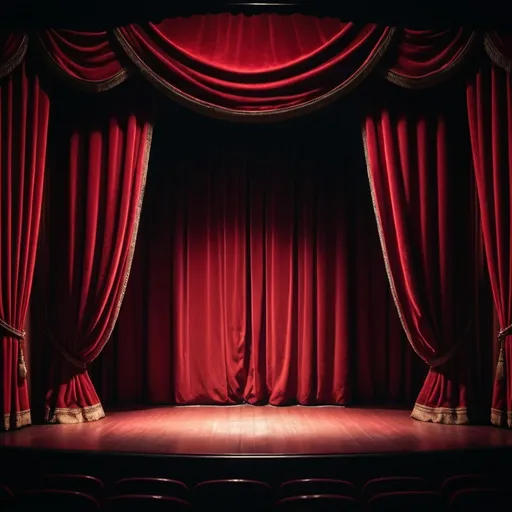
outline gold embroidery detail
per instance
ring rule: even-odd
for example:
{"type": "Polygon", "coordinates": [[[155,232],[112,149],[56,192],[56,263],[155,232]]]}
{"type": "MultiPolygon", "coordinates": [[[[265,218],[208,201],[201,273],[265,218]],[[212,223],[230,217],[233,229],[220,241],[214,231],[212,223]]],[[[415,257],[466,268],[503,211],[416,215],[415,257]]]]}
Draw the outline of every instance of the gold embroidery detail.
{"type": "Polygon", "coordinates": [[[31,412],[29,408],[28,410],[18,411],[15,413],[8,413],[4,414],[3,420],[3,429],[6,431],[10,430],[11,426],[11,418],[15,417],[14,426],[15,429],[24,427],[25,426],[31,425],[32,421],[31,420],[31,412]]]}
{"type": "Polygon", "coordinates": [[[29,39],[25,33],[20,44],[20,45],[11,58],[4,63],[0,68],[0,78],[3,78],[11,73],[20,65],[24,58],[27,52],[29,39]]]}
{"type": "Polygon", "coordinates": [[[416,403],[411,414],[411,418],[421,421],[453,425],[465,425],[470,423],[468,416],[468,411],[466,407],[447,408],[445,407],[432,407],[421,405],[416,403]]]}
{"type": "Polygon", "coordinates": [[[70,75],[64,71],[62,69],[53,57],[51,53],[46,47],[40,34],[37,34],[35,38],[37,48],[43,60],[54,73],[62,80],[78,88],[87,92],[101,93],[109,90],[123,83],[130,76],[130,70],[124,67],[112,77],[103,80],[93,81],[85,79],[81,79],[70,75]]]}
{"type": "Polygon", "coordinates": [[[492,408],[491,411],[491,423],[496,426],[502,427],[507,426],[512,429],[512,411],[508,411],[500,410],[492,408]]]}
{"type": "Polygon", "coordinates": [[[500,52],[492,40],[492,36],[488,32],[484,39],[484,47],[487,54],[491,61],[498,66],[504,70],[508,73],[512,73],[512,60],[500,52]]]}
{"type": "Polygon", "coordinates": [[[324,106],[333,102],[341,96],[349,93],[370,75],[387,51],[396,31],[395,27],[387,27],[387,33],[375,50],[367,65],[361,68],[343,83],[318,98],[313,99],[301,105],[286,107],[270,111],[236,110],[211,104],[204,101],[193,98],[162,79],[140,58],[118,28],[113,29],[113,34],[122,49],[144,77],[165,94],[179,103],[197,112],[219,119],[226,119],[237,121],[274,121],[286,119],[313,112],[324,106]]]}
{"type": "Polygon", "coordinates": [[[92,406],[72,408],[56,408],[51,411],[49,407],[46,408],[45,419],[48,423],[72,424],[96,421],[106,417],[101,403],[92,406]]]}
{"type": "Polygon", "coordinates": [[[480,39],[476,32],[472,32],[472,33],[462,50],[449,66],[434,74],[426,77],[416,78],[406,77],[390,69],[388,70],[385,78],[390,82],[403,88],[416,89],[422,89],[435,86],[447,80],[452,77],[462,64],[464,64],[467,58],[471,56],[471,51],[475,49],[477,45],[476,44],[480,39]]]}

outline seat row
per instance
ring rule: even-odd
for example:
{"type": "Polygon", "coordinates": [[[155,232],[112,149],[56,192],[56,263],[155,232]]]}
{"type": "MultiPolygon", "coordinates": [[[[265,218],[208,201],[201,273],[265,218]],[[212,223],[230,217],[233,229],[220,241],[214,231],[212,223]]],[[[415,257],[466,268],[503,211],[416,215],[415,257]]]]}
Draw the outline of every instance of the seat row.
{"type": "Polygon", "coordinates": [[[161,510],[207,510],[214,509],[234,510],[241,509],[245,511],[277,509],[283,512],[301,510],[367,510],[371,511],[413,509],[420,511],[435,508],[455,511],[472,509],[476,506],[501,506],[508,501],[507,492],[486,475],[456,475],[446,479],[437,490],[428,480],[417,477],[386,477],[369,480],[360,490],[351,482],[328,478],[301,479],[284,482],[276,490],[264,482],[241,479],[213,480],[200,483],[190,489],[183,482],[162,478],[130,478],[119,480],[111,492],[107,492],[102,481],[94,477],[83,475],[46,475],[36,489],[24,490],[14,494],[7,486],[1,487],[0,495],[1,509],[26,510],[44,505],[55,510],[93,511],[104,510],[116,512],[145,508],[146,512],[161,510]]]}

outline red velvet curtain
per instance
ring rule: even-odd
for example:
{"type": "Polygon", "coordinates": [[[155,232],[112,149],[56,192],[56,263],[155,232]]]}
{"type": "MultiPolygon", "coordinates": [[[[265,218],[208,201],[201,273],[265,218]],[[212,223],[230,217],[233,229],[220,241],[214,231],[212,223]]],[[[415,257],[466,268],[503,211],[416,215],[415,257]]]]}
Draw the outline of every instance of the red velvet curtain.
{"type": "Polygon", "coordinates": [[[50,106],[46,93],[41,89],[38,76],[31,72],[24,63],[0,82],[0,323],[1,349],[0,353],[2,428],[6,430],[29,425],[31,420],[26,367],[23,350],[25,322],[31,293],[37,248],[43,195],[48,126],[50,106]]]}
{"type": "Polygon", "coordinates": [[[467,92],[467,102],[473,157],[487,260],[496,310],[501,330],[498,339],[500,345],[498,366],[495,379],[492,405],[491,420],[493,424],[512,427],[512,231],[512,76],[495,65],[489,65],[484,67],[468,81],[467,92]]]}
{"type": "Polygon", "coordinates": [[[93,379],[107,404],[231,404],[245,402],[256,404],[412,404],[425,375],[422,364],[407,343],[389,293],[365,172],[357,118],[345,109],[333,108],[312,118],[276,125],[238,125],[201,118],[174,110],[166,113],[155,136],[147,194],[134,265],[116,331],[94,368],[93,379]]]}
{"type": "Polygon", "coordinates": [[[269,116],[294,116],[298,112],[308,112],[330,102],[354,88],[370,74],[384,55],[395,32],[393,28],[369,24],[344,23],[337,19],[298,15],[263,14],[254,16],[224,14],[219,14],[167,19],[157,24],[130,25],[114,29],[113,34],[126,56],[146,79],[172,98],[207,115],[220,116],[262,118],[269,116]]]}
{"type": "Polygon", "coordinates": [[[141,98],[135,94],[122,94],[115,97],[75,98],[73,104],[64,106],[55,116],[53,128],[54,159],[50,185],[50,263],[48,337],[53,346],[49,388],[46,400],[47,420],[51,422],[70,423],[95,420],[104,416],[103,409],[87,371],[87,365],[97,357],[108,340],[115,324],[124,294],[132,260],[144,188],[152,128],[149,113],[140,108],[141,98]]]}
{"type": "Polygon", "coordinates": [[[471,371],[468,348],[473,344],[475,313],[472,309],[475,291],[472,273],[474,252],[471,241],[469,204],[471,196],[469,152],[466,142],[468,135],[459,94],[451,95],[446,89],[443,94],[404,95],[404,91],[391,91],[368,109],[364,121],[364,131],[368,168],[377,220],[393,295],[406,333],[413,348],[431,368],[416,402],[412,417],[420,420],[456,424],[468,423],[475,418],[475,395],[471,385],[471,371]]]}

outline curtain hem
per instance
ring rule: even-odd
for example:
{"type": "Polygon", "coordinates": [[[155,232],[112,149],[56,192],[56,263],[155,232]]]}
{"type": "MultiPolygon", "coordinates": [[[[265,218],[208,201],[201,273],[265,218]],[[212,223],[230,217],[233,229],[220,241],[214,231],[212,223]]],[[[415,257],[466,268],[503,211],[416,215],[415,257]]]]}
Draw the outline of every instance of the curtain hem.
{"type": "Polygon", "coordinates": [[[443,407],[432,407],[416,403],[411,414],[411,418],[419,421],[437,423],[451,425],[465,425],[470,424],[467,407],[459,407],[455,408],[443,407]]]}
{"type": "Polygon", "coordinates": [[[512,411],[508,411],[495,409],[491,409],[491,421],[492,425],[500,427],[507,427],[512,428],[512,411]]]}
{"type": "Polygon", "coordinates": [[[105,413],[101,404],[99,403],[92,406],[72,408],[55,408],[52,412],[48,406],[46,409],[45,419],[47,423],[57,424],[72,424],[97,421],[105,417],[105,413]]]}
{"type": "MultiPolygon", "coordinates": [[[[15,420],[14,429],[16,429],[31,425],[32,424],[31,415],[31,411],[29,408],[28,410],[18,411],[15,414],[15,420]]],[[[3,429],[5,431],[11,430],[11,419],[14,414],[8,413],[9,414],[4,414],[3,429]]]]}

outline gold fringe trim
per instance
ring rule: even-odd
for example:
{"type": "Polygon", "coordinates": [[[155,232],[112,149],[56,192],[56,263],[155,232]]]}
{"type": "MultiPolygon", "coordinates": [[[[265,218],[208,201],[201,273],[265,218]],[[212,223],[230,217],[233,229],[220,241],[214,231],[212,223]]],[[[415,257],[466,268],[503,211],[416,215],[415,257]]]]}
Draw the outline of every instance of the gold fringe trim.
{"type": "Polygon", "coordinates": [[[45,419],[48,423],[57,424],[72,424],[97,421],[105,417],[105,414],[101,403],[95,405],[81,408],[56,408],[51,411],[49,407],[46,408],[45,419]]]}
{"type": "Polygon", "coordinates": [[[218,119],[227,119],[233,121],[249,121],[255,122],[264,121],[277,121],[291,118],[301,115],[311,113],[333,102],[340,97],[349,93],[370,75],[387,51],[397,30],[393,27],[387,27],[388,31],[375,50],[367,65],[361,68],[346,81],[318,98],[313,99],[303,104],[269,111],[236,110],[212,104],[205,101],[196,99],[163,80],[138,56],[136,52],[117,27],[112,32],[120,47],[145,78],[166,95],[180,104],[202,114],[218,119]]]}
{"type": "Polygon", "coordinates": [[[36,34],[35,40],[36,42],[36,46],[43,60],[54,73],[61,79],[71,85],[86,92],[100,93],[110,90],[124,82],[130,76],[130,70],[124,67],[113,76],[107,79],[96,81],[81,79],[70,75],[64,71],[62,69],[52,56],[51,52],[46,47],[40,34],[36,34]]]}
{"type": "Polygon", "coordinates": [[[430,407],[416,403],[411,414],[411,418],[424,422],[430,422],[451,425],[466,425],[470,423],[468,416],[468,412],[466,407],[449,408],[441,407],[430,407]]]}
{"type": "Polygon", "coordinates": [[[3,421],[3,430],[7,431],[11,429],[11,420],[14,416],[15,419],[14,424],[14,428],[21,428],[32,424],[31,415],[31,411],[30,410],[18,411],[15,413],[10,413],[4,414],[3,421]]]}
{"type": "Polygon", "coordinates": [[[480,39],[476,32],[472,32],[468,40],[463,48],[458,55],[449,66],[434,74],[426,77],[420,77],[416,78],[406,77],[389,69],[385,77],[388,81],[403,88],[414,89],[423,89],[435,86],[447,80],[453,76],[471,54],[471,50],[476,48],[476,44],[480,39]]]}
{"type": "Polygon", "coordinates": [[[512,411],[508,411],[500,410],[492,408],[491,411],[491,423],[496,426],[503,427],[507,426],[512,429],[512,411]]]}
{"type": "Polygon", "coordinates": [[[5,62],[0,68],[0,79],[8,75],[14,71],[21,63],[25,57],[28,47],[29,40],[28,35],[24,34],[21,42],[18,48],[10,59],[5,62]]]}
{"type": "Polygon", "coordinates": [[[484,39],[484,47],[487,54],[491,61],[495,64],[500,67],[508,73],[512,73],[512,59],[508,58],[499,51],[492,40],[492,36],[488,33],[484,39]]]}

